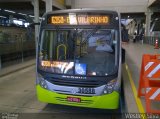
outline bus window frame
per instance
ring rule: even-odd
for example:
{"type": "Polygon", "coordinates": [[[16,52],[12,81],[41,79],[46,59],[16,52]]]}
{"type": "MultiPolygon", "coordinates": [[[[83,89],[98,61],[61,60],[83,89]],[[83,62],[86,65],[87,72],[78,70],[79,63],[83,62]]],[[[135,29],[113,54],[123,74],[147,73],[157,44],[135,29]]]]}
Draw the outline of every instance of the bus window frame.
{"type": "MultiPolygon", "coordinates": [[[[118,57],[119,56],[119,52],[118,51],[119,47],[118,42],[119,42],[117,38],[116,40],[116,36],[118,39],[118,30],[116,29],[103,29],[99,28],[98,30],[111,30],[111,39],[112,37],[112,30],[116,31],[115,32],[115,39],[113,39],[117,41],[115,47],[116,45],[115,50],[115,55],[114,53],[115,57],[115,65],[118,70],[119,68],[119,64],[118,66],[119,62],[118,57]]],[[[48,30],[49,31],[54,31],[58,30],[54,28],[52,29],[43,29],[41,30],[41,34],[42,34],[40,39],[42,39],[39,41],[40,47],[38,51],[38,55],[39,54],[43,46],[41,45],[43,45],[42,41],[44,42],[43,38],[44,36],[44,32],[48,30]]],[[[63,31],[72,30],[70,29],[74,30],[74,26],[73,28],[65,29],[60,29],[63,31]]],[[[89,29],[84,29],[87,30],[94,30],[91,28],[87,28],[89,29]]],[[[63,75],[61,74],[55,73],[52,74],[63,75]]],[[[59,60],[53,60],[56,61],[61,61],[59,60]]],[[[104,77],[102,76],[96,76],[99,77],[104,77]]],[[[63,74],[64,75],[69,75],[67,74],[63,74]]],[[[73,75],[78,76],[80,75],[75,75],[75,74],[73,75]]],[[[39,59],[38,57],[38,61],[39,63],[39,59]]],[[[59,29],[58,33],[60,31],[59,29]]],[[[114,75],[115,73],[116,72],[113,73],[114,75]]],[[[111,76],[112,74],[112,73],[110,74],[111,76]]],[[[85,76],[89,77],[86,75],[85,75],[85,76]]],[[[80,29],[82,29],[81,27],[80,29]]],[[[48,73],[50,73],[49,71],[48,73]]]]}

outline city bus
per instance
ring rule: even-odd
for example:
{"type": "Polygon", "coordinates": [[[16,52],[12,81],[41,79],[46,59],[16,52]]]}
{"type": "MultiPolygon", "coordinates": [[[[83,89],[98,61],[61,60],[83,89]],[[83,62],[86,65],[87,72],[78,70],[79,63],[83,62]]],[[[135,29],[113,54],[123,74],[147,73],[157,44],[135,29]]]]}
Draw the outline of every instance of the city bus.
{"type": "Polygon", "coordinates": [[[86,9],[71,9],[69,10],[62,10],[50,12],[44,14],[40,25],[39,38],[37,46],[36,84],[37,97],[39,101],[48,103],[82,107],[102,109],[119,109],[121,82],[121,29],[120,18],[119,14],[115,11],[102,10],[86,9]]]}

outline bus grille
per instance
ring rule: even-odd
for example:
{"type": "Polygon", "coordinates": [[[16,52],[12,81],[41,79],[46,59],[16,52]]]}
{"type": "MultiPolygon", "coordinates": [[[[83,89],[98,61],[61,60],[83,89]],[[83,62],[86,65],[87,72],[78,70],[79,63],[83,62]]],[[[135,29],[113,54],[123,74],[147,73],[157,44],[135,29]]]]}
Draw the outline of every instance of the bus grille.
{"type": "Polygon", "coordinates": [[[46,80],[53,84],[58,85],[65,86],[80,87],[84,87],[93,88],[98,87],[104,85],[104,83],[102,82],[100,82],[92,80],[88,81],[89,80],[85,81],[87,80],[84,81],[83,79],[79,80],[75,80],[77,79],[73,80],[63,79],[64,80],[60,79],[48,79],[46,80]]]}

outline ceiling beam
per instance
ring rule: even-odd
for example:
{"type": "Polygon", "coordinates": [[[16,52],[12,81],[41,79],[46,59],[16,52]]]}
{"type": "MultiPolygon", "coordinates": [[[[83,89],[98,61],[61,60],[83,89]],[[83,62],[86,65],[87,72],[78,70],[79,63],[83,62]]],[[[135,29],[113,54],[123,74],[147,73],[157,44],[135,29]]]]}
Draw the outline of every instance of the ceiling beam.
{"type": "Polygon", "coordinates": [[[10,2],[31,2],[33,0],[0,0],[1,3],[10,2]]]}

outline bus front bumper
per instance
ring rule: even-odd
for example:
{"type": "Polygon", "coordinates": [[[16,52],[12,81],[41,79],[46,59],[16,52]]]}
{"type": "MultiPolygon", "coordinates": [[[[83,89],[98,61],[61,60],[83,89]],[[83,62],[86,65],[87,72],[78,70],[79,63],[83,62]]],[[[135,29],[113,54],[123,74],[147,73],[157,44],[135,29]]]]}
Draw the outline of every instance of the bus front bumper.
{"type": "Polygon", "coordinates": [[[39,101],[49,103],[58,104],[74,106],[83,107],[93,108],[106,109],[118,109],[119,105],[119,93],[115,91],[110,94],[106,94],[99,96],[79,96],[71,95],[61,94],[47,90],[43,88],[39,85],[36,86],[37,92],[37,96],[39,101]],[[67,100],[67,97],[71,97],[80,99],[82,101],[78,102],[71,102],[67,100]]]}

